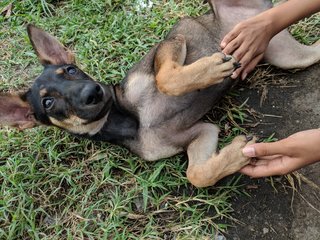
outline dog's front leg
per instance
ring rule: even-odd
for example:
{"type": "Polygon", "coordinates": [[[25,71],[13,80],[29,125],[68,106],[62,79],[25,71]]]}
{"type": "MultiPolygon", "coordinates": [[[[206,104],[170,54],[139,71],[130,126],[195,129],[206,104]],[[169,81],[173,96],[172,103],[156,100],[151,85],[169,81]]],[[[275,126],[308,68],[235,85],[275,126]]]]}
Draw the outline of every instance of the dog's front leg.
{"type": "Polygon", "coordinates": [[[199,123],[193,127],[193,131],[197,131],[197,136],[189,145],[187,150],[189,161],[187,172],[187,178],[194,186],[201,187],[212,186],[219,180],[226,176],[234,173],[238,171],[247,164],[249,163],[250,159],[246,157],[242,154],[242,148],[248,144],[252,144],[255,140],[248,141],[245,136],[239,136],[233,139],[232,143],[223,148],[219,153],[216,152],[218,140],[219,129],[215,125],[206,123],[199,123]]]}
{"type": "Polygon", "coordinates": [[[189,65],[183,65],[187,54],[186,42],[183,35],[178,35],[174,37],[163,41],[159,46],[157,50],[154,63],[156,75],[156,81],[158,89],[162,92],[168,95],[179,96],[195,90],[201,89],[222,82],[224,78],[230,76],[239,65],[232,56],[227,56],[222,53],[215,53],[210,56],[201,58],[195,62],[189,65]]]}

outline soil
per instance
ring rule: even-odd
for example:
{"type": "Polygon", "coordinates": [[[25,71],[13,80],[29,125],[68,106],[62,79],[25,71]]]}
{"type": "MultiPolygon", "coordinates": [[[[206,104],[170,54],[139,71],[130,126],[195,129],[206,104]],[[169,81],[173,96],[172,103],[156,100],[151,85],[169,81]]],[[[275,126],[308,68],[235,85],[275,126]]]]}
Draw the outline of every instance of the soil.
{"type": "MultiPolygon", "coordinates": [[[[236,240],[265,239],[284,240],[288,239],[293,240],[320,240],[320,162],[298,171],[302,176],[316,184],[316,186],[312,186],[311,182],[302,181],[300,188],[297,179],[294,186],[298,188],[298,191],[293,191],[293,185],[288,183],[288,178],[284,177],[280,177],[253,179],[245,176],[242,181],[246,190],[251,196],[243,196],[233,199],[234,212],[233,217],[241,222],[229,229],[225,239],[236,240]]],[[[260,107],[260,91],[252,89],[245,89],[239,99],[243,101],[249,97],[247,104],[257,111],[264,114],[258,126],[252,129],[255,134],[261,136],[268,136],[276,132],[275,137],[280,139],[298,131],[320,127],[320,63],[303,71],[294,73],[289,73],[287,77],[291,86],[269,86],[267,98],[264,103],[260,107]]]]}

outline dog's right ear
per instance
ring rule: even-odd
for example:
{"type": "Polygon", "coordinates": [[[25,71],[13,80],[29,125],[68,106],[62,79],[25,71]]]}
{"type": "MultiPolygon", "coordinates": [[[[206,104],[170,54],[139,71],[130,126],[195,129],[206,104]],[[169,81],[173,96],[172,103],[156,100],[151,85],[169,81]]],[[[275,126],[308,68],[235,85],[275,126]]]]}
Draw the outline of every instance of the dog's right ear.
{"type": "Polygon", "coordinates": [[[55,65],[74,64],[75,60],[73,53],[62,45],[57,39],[44,31],[34,26],[29,24],[27,27],[28,35],[34,49],[35,50],[41,64],[44,65],[51,64],[55,65]]]}
{"type": "Polygon", "coordinates": [[[7,94],[3,95],[4,94],[0,95],[0,126],[10,126],[18,128],[21,130],[28,128],[31,128],[37,125],[37,123],[34,117],[33,111],[32,111],[29,103],[23,99],[23,94],[22,96],[17,94],[7,94]]]}

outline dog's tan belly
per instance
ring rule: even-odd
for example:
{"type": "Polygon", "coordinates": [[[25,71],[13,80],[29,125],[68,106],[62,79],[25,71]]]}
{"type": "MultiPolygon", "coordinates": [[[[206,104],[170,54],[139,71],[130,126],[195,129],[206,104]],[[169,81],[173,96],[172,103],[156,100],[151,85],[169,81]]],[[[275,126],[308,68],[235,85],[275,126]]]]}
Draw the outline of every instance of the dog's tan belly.
{"type": "Polygon", "coordinates": [[[184,149],[173,144],[170,139],[163,136],[163,131],[160,129],[143,128],[139,130],[139,141],[135,143],[135,150],[138,151],[139,156],[146,160],[151,161],[159,160],[160,159],[170,157],[179,153],[183,151],[184,149]]]}

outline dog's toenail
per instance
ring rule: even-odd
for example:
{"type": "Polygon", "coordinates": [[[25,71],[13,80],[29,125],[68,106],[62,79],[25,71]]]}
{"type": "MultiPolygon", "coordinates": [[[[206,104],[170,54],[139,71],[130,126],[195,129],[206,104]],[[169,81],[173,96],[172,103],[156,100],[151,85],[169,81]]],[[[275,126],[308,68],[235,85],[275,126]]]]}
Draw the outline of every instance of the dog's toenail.
{"type": "Polygon", "coordinates": [[[235,70],[241,67],[241,63],[237,62],[233,63],[233,65],[235,69],[235,70]]]}
{"type": "Polygon", "coordinates": [[[252,135],[248,135],[247,137],[246,135],[246,139],[248,142],[252,140],[253,138],[253,136],[252,135]]]}
{"type": "Polygon", "coordinates": [[[223,63],[230,61],[232,58],[231,56],[226,56],[222,58],[223,63]]]}
{"type": "Polygon", "coordinates": [[[250,163],[251,165],[255,165],[257,162],[258,161],[257,158],[253,157],[252,159],[251,157],[250,163]]]}

